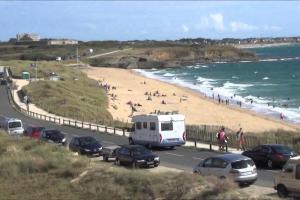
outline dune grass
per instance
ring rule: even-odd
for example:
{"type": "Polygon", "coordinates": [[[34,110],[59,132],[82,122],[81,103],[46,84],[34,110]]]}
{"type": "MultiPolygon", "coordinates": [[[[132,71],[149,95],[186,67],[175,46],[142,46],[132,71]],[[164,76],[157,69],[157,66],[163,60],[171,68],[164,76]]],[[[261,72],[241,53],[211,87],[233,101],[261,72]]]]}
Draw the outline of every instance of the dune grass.
{"type": "MultiPolygon", "coordinates": [[[[62,146],[41,142],[33,139],[21,137],[20,138],[10,137],[0,131],[0,199],[20,199],[24,200],[47,199],[68,199],[72,200],[91,199],[160,199],[249,199],[246,193],[241,192],[235,184],[229,180],[220,180],[214,177],[202,177],[198,175],[182,172],[153,172],[144,169],[134,170],[121,167],[117,167],[112,164],[103,162],[95,159],[91,160],[84,156],[76,156],[62,146]]],[[[266,199],[262,195],[259,199],[266,199]]]]}
{"type": "MultiPolygon", "coordinates": [[[[43,79],[43,80],[31,82],[30,84],[23,88],[23,93],[28,95],[31,101],[39,107],[51,113],[83,121],[94,122],[105,124],[109,124],[113,119],[111,115],[107,110],[108,100],[104,89],[99,87],[96,81],[89,78],[83,73],[80,70],[69,67],[57,62],[52,62],[42,61],[38,63],[38,78],[43,79]],[[59,81],[49,81],[49,75],[53,71],[63,79],[59,81]]],[[[30,65],[31,62],[25,61],[1,61],[0,65],[10,66],[13,76],[19,78],[21,75],[22,71],[29,71],[33,77],[35,74],[35,70],[30,65]]]]}

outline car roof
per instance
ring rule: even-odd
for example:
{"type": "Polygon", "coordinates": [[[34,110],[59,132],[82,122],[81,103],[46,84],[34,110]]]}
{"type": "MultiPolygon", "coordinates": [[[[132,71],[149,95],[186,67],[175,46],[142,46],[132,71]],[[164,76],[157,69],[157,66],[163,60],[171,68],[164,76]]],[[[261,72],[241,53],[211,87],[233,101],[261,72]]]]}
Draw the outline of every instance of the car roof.
{"type": "Polygon", "coordinates": [[[26,128],[32,127],[33,128],[45,128],[43,126],[35,125],[30,125],[26,128]]]}
{"type": "Polygon", "coordinates": [[[240,154],[234,154],[228,153],[230,154],[222,154],[210,157],[213,158],[217,158],[227,161],[233,162],[241,160],[244,160],[249,159],[247,160],[251,159],[247,157],[240,154]]]}
{"type": "Polygon", "coordinates": [[[121,146],[129,149],[131,149],[142,148],[140,147],[145,148],[144,146],[140,145],[123,145],[121,146]]]}
{"type": "Polygon", "coordinates": [[[97,139],[91,136],[76,136],[73,138],[82,139],[86,138],[90,138],[97,139]]]}
{"type": "Polygon", "coordinates": [[[46,132],[47,131],[55,131],[62,132],[60,131],[61,130],[48,128],[43,130],[46,132]]]}

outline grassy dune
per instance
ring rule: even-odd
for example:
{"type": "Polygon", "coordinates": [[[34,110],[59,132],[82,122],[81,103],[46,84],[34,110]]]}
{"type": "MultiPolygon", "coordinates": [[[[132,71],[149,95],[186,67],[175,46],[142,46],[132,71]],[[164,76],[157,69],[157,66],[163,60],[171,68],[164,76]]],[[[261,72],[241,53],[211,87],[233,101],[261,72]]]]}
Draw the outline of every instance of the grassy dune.
{"type": "MultiPolygon", "coordinates": [[[[40,81],[31,83],[27,86],[23,88],[24,93],[28,95],[33,103],[47,111],[58,115],[86,121],[95,122],[107,123],[113,120],[111,114],[107,111],[108,101],[105,91],[101,88],[99,88],[96,81],[88,78],[84,73],[70,67],[67,67],[60,63],[56,62],[50,62],[42,61],[38,63],[38,78],[45,79],[40,81]],[[60,81],[49,81],[49,75],[52,71],[61,76],[62,80],[60,81]]],[[[14,77],[20,77],[23,70],[24,71],[29,71],[33,77],[35,74],[35,70],[30,66],[30,62],[24,61],[1,61],[0,65],[10,66],[14,77]]]]}
{"type": "Polygon", "coordinates": [[[52,144],[48,144],[27,138],[16,138],[10,137],[0,132],[0,199],[21,199],[25,200],[42,199],[68,199],[77,200],[84,199],[247,199],[246,194],[240,192],[232,182],[228,181],[221,181],[212,177],[205,178],[188,173],[168,172],[146,172],[142,169],[138,170],[132,170],[105,163],[101,161],[92,161],[85,157],[81,156],[75,156],[63,147],[52,144]]]}

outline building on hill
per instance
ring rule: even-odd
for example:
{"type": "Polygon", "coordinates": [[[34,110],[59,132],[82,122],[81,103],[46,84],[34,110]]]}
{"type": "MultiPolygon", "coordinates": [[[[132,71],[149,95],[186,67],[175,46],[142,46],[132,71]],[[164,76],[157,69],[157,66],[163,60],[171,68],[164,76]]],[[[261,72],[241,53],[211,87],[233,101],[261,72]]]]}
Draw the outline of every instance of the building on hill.
{"type": "Polygon", "coordinates": [[[40,41],[40,35],[39,35],[35,33],[24,33],[20,34],[17,34],[16,37],[17,41],[40,41]]]}
{"type": "Polygon", "coordinates": [[[78,41],[77,40],[63,39],[52,39],[50,40],[49,40],[47,44],[50,45],[74,45],[78,44],[78,41]]]}

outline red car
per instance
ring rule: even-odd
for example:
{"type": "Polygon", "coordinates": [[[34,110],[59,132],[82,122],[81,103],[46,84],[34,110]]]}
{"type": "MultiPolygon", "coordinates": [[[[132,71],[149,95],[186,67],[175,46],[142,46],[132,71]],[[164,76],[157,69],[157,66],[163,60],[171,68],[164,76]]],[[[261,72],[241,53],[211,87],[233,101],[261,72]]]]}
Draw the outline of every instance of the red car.
{"type": "Polygon", "coordinates": [[[38,140],[41,136],[42,130],[46,129],[44,127],[31,125],[32,126],[29,126],[25,129],[24,134],[26,136],[28,136],[32,138],[37,138],[38,140]]]}

